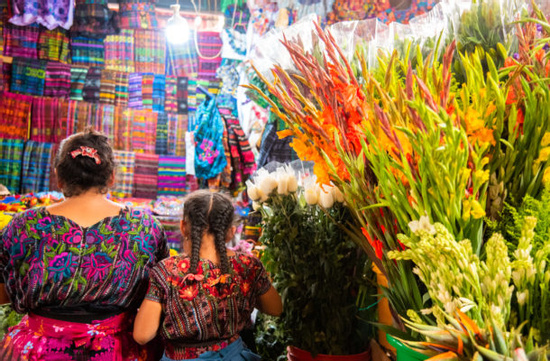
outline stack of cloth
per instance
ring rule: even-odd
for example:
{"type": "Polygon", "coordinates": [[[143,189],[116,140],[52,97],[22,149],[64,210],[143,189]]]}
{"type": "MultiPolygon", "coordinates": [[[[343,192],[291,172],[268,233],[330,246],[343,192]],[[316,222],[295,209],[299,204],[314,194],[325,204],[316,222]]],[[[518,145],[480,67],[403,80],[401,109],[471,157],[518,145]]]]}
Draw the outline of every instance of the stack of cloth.
{"type": "Polygon", "coordinates": [[[30,95],[43,96],[44,92],[45,72],[46,62],[34,59],[18,58],[13,60],[11,78],[10,91],[13,93],[17,93],[30,95]]]}
{"type": "Polygon", "coordinates": [[[38,57],[38,52],[37,47],[39,36],[39,25],[17,26],[10,23],[6,23],[3,32],[5,42],[4,45],[3,55],[13,57],[19,57],[37,59],[38,57]]]}
{"type": "Polygon", "coordinates": [[[53,143],[37,142],[32,140],[25,143],[22,167],[21,193],[41,192],[50,190],[50,171],[52,167],[52,153],[53,143]]]}
{"type": "Polygon", "coordinates": [[[59,127],[59,122],[60,118],[58,117],[59,101],[57,98],[40,97],[34,97],[32,105],[31,122],[31,127],[30,140],[37,142],[47,142],[51,143],[56,141],[57,128],[59,127]]]}
{"type": "Polygon", "coordinates": [[[168,136],[167,143],[167,148],[166,155],[172,155],[185,156],[185,133],[187,129],[186,116],[171,112],[167,112],[167,132],[168,136]],[[181,147],[182,151],[178,153],[178,146],[181,147]],[[181,142],[179,141],[181,136],[181,142]]]}
{"type": "Polygon", "coordinates": [[[115,181],[115,185],[112,192],[115,196],[123,198],[127,198],[132,196],[133,190],[134,173],[135,163],[135,153],[130,151],[115,150],[114,155],[117,166],[115,181]]]}
{"type": "Polygon", "coordinates": [[[33,99],[31,96],[22,95],[4,92],[0,98],[0,138],[19,139],[27,139],[28,135],[29,121],[33,99]]]}
{"type": "Polygon", "coordinates": [[[156,16],[155,6],[154,3],[156,0],[149,1],[143,0],[119,0],[119,21],[121,29],[154,29],[158,28],[158,22],[156,16]]]}
{"type": "Polygon", "coordinates": [[[73,100],[83,100],[83,96],[82,93],[88,71],[88,67],[80,66],[71,66],[71,77],[70,92],[69,97],[73,100]]]}
{"type": "Polygon", "coordinates": [[[68,98],[70,94],[71,84],[71,68],[69,64],[62,63],[50,61],[46,66],[45,78],[44,87],[44,96],[51,97],[68,98]]]}
{"type": "Polygon", "coordinates": [[[159,156],[158,179],[158,195],[169,195],[182,196],[187,193],[186,186],[186,175],[185,166],[186,162],[184,157],[161,155],[159,156]]]}
{"type": "Polygon", "coordinates": [[[85,37],[73,37],[71,40],[71,47],[72,63],[76,65],[99,66],[103,66],[104,62],[104,43],[102,39],[97,39],[85,37]]]}
{"type": "Polygon", "coordinates": [[[69,60],[69,39],[67,30],[57,28],[53,30],[43,30],[39,33],[38,46],[38,58],[44,60],[55,61],[67,64],[69,60]]]}
{"type": "Polygon", "coordinates": [[[7,187],[10,192],[14,194],[19,193],[22,167],[22,162],[24,145],[24,141],[19,139],[8,139],[0,138],[0,183],[7,187]]]}
{"type": "Polygon", "coordinates": [[[118,35],[110,35],[105,38],[105,68],[111,70],[126,72],[135,72],[134,57],[134,31],[132,30],[122,29],[118,35]]]}
{"type": "Polygon", "coordinates": [[[157,195],[157,182],[158,178],[159,156],[155,154],[148,154],[136,153],[135,158],[134,180],[132,196],[138,198],[156,199],[157,195]]]}
{"type": "Polygon", "coordinates": [[[165,74],[165,49],[166,41],[163,32],[152,30],[135,30],[135,67],[137,72],[145,73],[165,74]]]}

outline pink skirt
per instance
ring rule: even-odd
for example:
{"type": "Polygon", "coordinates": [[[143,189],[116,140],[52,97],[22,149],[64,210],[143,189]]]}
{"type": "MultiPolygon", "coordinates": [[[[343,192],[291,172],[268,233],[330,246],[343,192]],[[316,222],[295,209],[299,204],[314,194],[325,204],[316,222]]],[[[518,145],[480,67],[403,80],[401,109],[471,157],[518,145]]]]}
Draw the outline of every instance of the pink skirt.
{"type": "Polygon", "coordinates": [[[82,360],[99,361],[143,361],[152,359],[152,355],[145,348],[141,347],[133,340],[132,331],[134,315],[129,313],[125,313],[88,324],[56,320],[32,314],[26,315],[18,325],[11,327],[0,344],[0,360],[7,361],[78,361],[82,360]]]}

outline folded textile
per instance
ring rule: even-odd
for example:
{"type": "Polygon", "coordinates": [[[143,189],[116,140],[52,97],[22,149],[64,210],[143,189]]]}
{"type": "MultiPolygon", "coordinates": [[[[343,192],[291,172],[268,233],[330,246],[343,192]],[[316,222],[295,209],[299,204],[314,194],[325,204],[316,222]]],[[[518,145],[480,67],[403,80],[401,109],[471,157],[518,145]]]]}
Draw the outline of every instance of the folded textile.
{"type": "Polygon", "coordinates": [[[38,25],[20,26],[14,25],[9,23],[5,23],[3,33],[4,31],[4,46],[3,55],[13,57],[19,57],[37,59],[38,57],[38,52],[37,47],[39,35],[39,29],[38,25]]]}
{"type": "Polygon", "coordinates": [[[29,116],[31,112],[32,102],[33,98],[30,96],[15,94],[7,92],[3,92],[0,96],[0,138],[15,139],[27,139],[28,135],[29,121],[29,116]]]}
{"type": "Polygon", "coordinates": [[[171,76],[166,76],[165,81],[165,90],[164,99],[165,97],[164,110],[167,112],[177,112],[177,77],[171,76]]]}
{"type": "Polygon", "coordinates": [[[56,29],[54,30],[41,30],[39,34],[38,42],[37,46],[39,59],[62,62],[66,64],[69,60],[69,44],[70,42],[67,31],[63,29],[56,29]]]}
{"type": "Polygon", "coordinates": [[[149,110],[132,110],[131,120],[132,128],[132,133],[131,142],[133,151],[141,153],[155,154],[157,122],[157,114],[149,110]]]}
{"type": "Polygon", "coordinates": [[[74,66],[74,64],[71,68],[71,81],[69,98],[75,100],[83,100],[83,96],[82,93],[86,78],[89,68],[82,66],[74,66]]]}
{"type": "Polygon", "coordinates": [[[105,69],[127,72],[135,72],[134,57],[134,31],[132,30],[122,29],[119,34],[113,35],[108,35],[105,39],[104,43],[105,47],[105,69]]]}
{"type": "Polygon", "coordinates": [[[91,103],[95,103],[99,102],[100,97],[101,75],[101,68],[97,67],[91,67],[88,71],[85,80],[84,86],[82,92],[83,100],[91,103]]]}
{"type": "Polygon", "coordinates": [[[72,63],[76,65],[98,66],[104,64],[104,43],[102,39],[97,39],[86,37],[71,37],[71,47],[72,63]]]}
{"type": "Polygon", "coordinates": [[[112,191],[112,194],[118,197],[125,198],[132,196],[133,188],[134,173],[135,163],[135,153],[130,151],[115,150],[114,153],[115,161],[117,166],[116,170],[115,181],[115,185],[112,191]]]}
{"type": "Polygon", "coordinates": [[[73,23],[74,7],[74,2],[71,0],[12,0],[11,3],[13,7],[12,11],[14,15],[11,17],[10,22],[19,26],[24,26],[36,23],[41,25],[50,30],[57,28],[58,26],[68,30],[73,23]]]}
{"type": "Polygon", "coordinates": [[[136,109],[143,109],[142,94],[142,75],[139,73],[131,73],[129,76],[129,87],[128,85],[129,94],[128,107],[136,109]]]}
{"type": "Polygon", "coordinates": [[[44,97],[51,97],[68,98],[70,94],[71,86],[71,68],[69,64],[65,64],[57,62],[49,61],[46,66],[45,78],[44,87],[44,97]]]}
{"type": "Polygon", "coordinates": [[[31,117],[31,125],[30,140],[38,142],[54,142],[56,139],[57,129],[59,121],[58,113],[59,101],[57,98],[43,97],[34,97],[33,99],[31,117]]]}
{"type": "Polygon", "coordinates": [[[148,30],[141,30],[135,30],[135,44],[134,50],[135,58],[135,66],[136,72],[145,73],[165,74],[165,62],[166,42],[164,34],[162,31],[148,30]]]}
{"type": "Polygon", "coordinates": [[[74,23],[70,31],[76,36],[82,36],[94,38],[103,38],[109,34],[115,34],[117,30],[117,13],[108,8],[108,0],[76,0],[76,6],[75,8],[74,23]]]}
{"type": "Polygon", "coordinates": [[[50,173],[52,166],[52,143],[39,142],[31,140],[25,143],[22,165],[21,188],[21,193],[41,192],[50,190],[50,173]]]}
{"type": "Polygon", "coordinates": [[[19,194],[20,188],[24,142],[23,140],[15,139],[8,139],[0,138],[0,183],[7,187],[12,194],[19,194]]]}
{"type": "Polygon", "coordinates": [[[187,194],[186,183],[186,171],[185,166],[186,162],[184,157],[171,156],[159,155],[158,180],[158,195],[172,195],[181,196],[187,194]]]}
{"type": "Polygon", "coordinates": [[[131,1],[121,0],[119,3],[119,24],[122,29],[154,29],[158,28],[158,22],[156,16],[154,1],[131,1]]]}
{"type": "Polygon", "coordinates": [[[12,67],[10,90],[13,93],[17,93],[31,95],[42,96],[44,92],[45,74],[45,70],[46,62],[41,60],[21,58],[17,58],[13,60],[12,67]]]}
{"type": "Polygon", "coordinates": [[[115,105],[116,89],[116,72],[111,70],[104,69],[101,73],[99,102],[102,103],[115,105]]]}
{"type": "Polygon", "coordinates": [[[129,92],[129,74],[125,72],[116,72],[115,79],[116,77],[115,84],[115,105],[128,106],[129,92]]]}
{"type": "Polygon", "coordinates": [[[135,158],[134,178],[133,191],[132,193],[133,197],[140,198],[156,199],[157,195],[158,168],[159,166],[159,156],[155,154],[148,154],[136,153],[135,158]]]}

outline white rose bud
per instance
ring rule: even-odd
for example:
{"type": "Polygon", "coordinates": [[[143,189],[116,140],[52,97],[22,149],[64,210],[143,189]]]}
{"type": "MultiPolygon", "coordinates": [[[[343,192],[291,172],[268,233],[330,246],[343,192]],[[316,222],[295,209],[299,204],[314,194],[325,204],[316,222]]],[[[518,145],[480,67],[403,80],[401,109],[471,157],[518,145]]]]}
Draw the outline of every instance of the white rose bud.
{"type": "Polygon", "coordinates": [[[286,195],[289,193],[288,186],[289,181],[289,177],[286,173],[282,173],[278,175],[278,180],[277,178],[278,184],[277,189],[277,193],[281,195],[286,195]]]}
{"type": "Polygon", "coordinates": [[[341,192],[339,188],[335,187],[332,188],[333,196],[335,200],[336,201],[340,203],[344,203],[344,196],[342,192],[341,192]]]}
{"type": "Polygon", "coordinates": [[[319,203],[323,208],[328,209],[332,207],[334,203],[334,198],[332,194],[332,192],[330,189],[327,193],[323,190],[321,190],[319,198],[319,203]]]}
{"type": "Polygon", "coordinates": [[[252,203],[252,207],[254,211],[258,211],[261,207],[261,204],[255,201],[252,203]]]}
{"type": "Polygon", "coordinates": [[[274,176],[268,175],[264,177],[259,181],[258,188],[267,196],[269,196],[272,191],[277,187],[277,180],[273,177],[274,176]]]}
{"type": "Polygon", "coordinates": [[[318,192],[316,188],[315,187],[311,187],[311,188],[306,189],[304,193],[304,197],[306,201],[307,204],[312,205],[316,205],[318,201],[318,192]]]}
{"type": "Polygon", "coordinates": [[[296,192],[298,188],[298,184],[296,176],[294,174],[290,174],[288,177],[288,190],[291,194],[292,193],[296,192]]]}
{"type": "Polygon", "coordinates": [[[257,201],[259,198],[260,200],[261,194],[259,193],[259,189],[252,183],[247,181],[247,191],[248,195],[252,201],[257,201]]]}

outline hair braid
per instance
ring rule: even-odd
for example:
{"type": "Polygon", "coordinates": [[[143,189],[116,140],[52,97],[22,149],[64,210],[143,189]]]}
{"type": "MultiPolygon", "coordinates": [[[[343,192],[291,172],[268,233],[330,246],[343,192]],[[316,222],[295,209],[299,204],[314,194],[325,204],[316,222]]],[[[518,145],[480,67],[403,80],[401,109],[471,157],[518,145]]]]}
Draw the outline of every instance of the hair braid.
{"type": "Polygon", "coordinates": [[[234,213],[233,206],[230,204],[219,210],[218,214],[213,215],[210,222],[211,226],[211,230],[215,237],[215,246],[218,254],[220,258],[221,269],[223,273],[229,273],[230,269],[229,264],[229,260],[227,255],[226,246],[226,241],[227,233],[230,228],[233,221],[234,213]]]}

